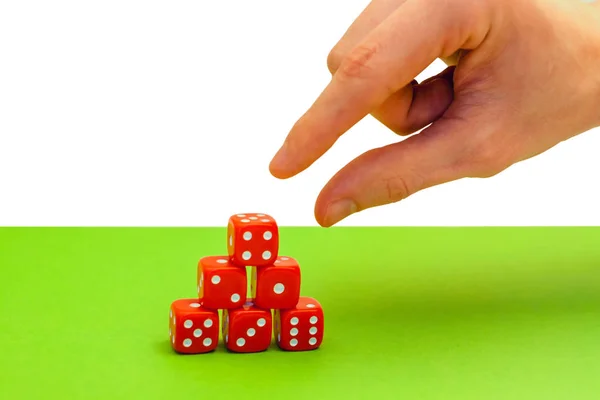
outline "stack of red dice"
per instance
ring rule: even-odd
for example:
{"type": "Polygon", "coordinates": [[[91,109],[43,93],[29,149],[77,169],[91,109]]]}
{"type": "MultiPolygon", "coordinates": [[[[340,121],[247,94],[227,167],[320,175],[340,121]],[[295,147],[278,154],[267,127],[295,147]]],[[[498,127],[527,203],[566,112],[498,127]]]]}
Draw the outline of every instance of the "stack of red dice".
{"type": "Polygon", "coordinates": [[[218,344],[220,324],[225,347],[232,352],[245,353],[266,351],[270,346],[273,334],[280,349],[288,351],[303,351],[318,349],[323,341],[324,319],[323,310],[317,299],[300,296],[301,274],[298,262],[293,258],[279,255],[279,232],[277,223],[270,215],[258,213],[235,214],[229,218],[227,233],[228,256],[205,256],[198,262],[197,279],[198,298],[177,300],[172,303],[169,315],[169,333],[172,346],[176,352],[184,354],[206,353],[215,350],[218,344]]]}

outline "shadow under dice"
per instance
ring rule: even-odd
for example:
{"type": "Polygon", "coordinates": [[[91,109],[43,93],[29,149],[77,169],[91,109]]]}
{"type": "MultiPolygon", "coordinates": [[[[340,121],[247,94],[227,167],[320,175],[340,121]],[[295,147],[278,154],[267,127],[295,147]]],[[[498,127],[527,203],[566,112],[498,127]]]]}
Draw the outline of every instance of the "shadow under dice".
{"type": "Polygon", "coordinates": [[[243,307],[236,309],[223,311],[223,338],[226,348],[233,352],[242,353],[261,352],[267,350],[270,346],[272,335],[272,315],[270,310],[261,309],[256,307],[251,302],[247,302],[243,307]]]}
{"type": "Polygon", "coordinates": [[[272,217],[266,214],[254,213],[232,215],[230,216],[227,233],[227,241],[228,253],[233,263],[242,266],[260,266],[269,265],[273,263],[277,257],[279,248],[279,235],[277,223],[272,217]]]}
{"type": "Polygon", "coordinates": [[[274,318],[274,332],[276,336],[277,345],[283,350],[290,351],[304,351],[317,349],[322,344],[324,329],[324,316],[322,307],[314,298],[306,297],[301,297],[296,307],[292,309],[282,310],[276,310],[274,318]]]}
{"type": "Polygon", "coordinates": [[[300,296],[301,278],[301,274],[299,265],[297,261],[290,257],[279,257],[275,261],[273,265],[261,267],[252,267],[251,290],[251,295],[254,299],[254,303],[260,308],[273,309],[284,309],[293,308],[297,305],[300,296]]]}
{"type": "Polygon", "coordinates": [[[219,318],[218,311],[209,309],[203,308],[197,299],[180,299],[172,302],[169,313],[169,335],[172,348],[178,353],[187,354],[193,354],[206,353],[215,350],[218,344],[219,332],[219,318]]]}
{"type": "Polygon", "coordinates": [[[198,296],[202,303],[203,307],[211,309],[227,309],[239,307],[243,305],[247,294],[247,273],[245,268],[232,264],[227,256],[209,256],[201,259],[198,264],[197,278],[198,288],[198,296]]]}

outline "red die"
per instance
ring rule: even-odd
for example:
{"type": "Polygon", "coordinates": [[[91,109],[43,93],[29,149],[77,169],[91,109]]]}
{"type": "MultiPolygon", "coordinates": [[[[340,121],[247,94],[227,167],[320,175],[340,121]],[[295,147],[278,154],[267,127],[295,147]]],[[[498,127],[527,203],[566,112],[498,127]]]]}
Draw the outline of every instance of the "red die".
{"type": "Polygon", "coordinates": [[[254,302],[258,307],[268,309],[284,309],[293,308],[297,305],[300,295],[301,274],[299,265],[297,261],[290,257],[279,257],[275,261],[273,265],[261,267],[252,267],[251,291],[254,302]]]}
{"type": "Polygon", "coordinates": [[[270,345],[272,336],[272,316],[271,311],[259,308],[253,305],[251,301],[247,301],[243,307],[236,309],[223,311],[223,323],[222,332],[226,348],[231,351],[241,353],[261,352],[267,350],[270,345]]]}
{"type": "Polygon", "coordinates": [[[272,264],[277,257],[279,248],[279,235],[277,223],[272,217],[266,214],[249,213],[233,215],[229,220],[227,233],[228,247],[228,253],[233,263],[245,266],[263,266],[272,264]]]}
{"type": "Polygon", "coordinates": [[[284,310],[275,310],[274,331],[278,345],[282,350],[291,351],[301,351],[317,349],[321,344],[323,339],[324,323],[324,316],[322,307],[314,298],[306,297],[301,297],[297,305],[294,309],[284,310]]]}
{"type": "Polygon", "coordinates": [[[217,347],[219,335],[219,318],[218,311],[204,308],[198,303],[198,299],[181,299],[174,301],[171,305],[169,315],[169,332],[171,345],[177,353],[192,354],[206,353],[212,351],[217,347]]]}
{"type": "Polygon", "coordinates": [[[245,268],[232,264],[227,256],[209,256],[201,259],[198,264],[197,282],[198,284],[198,295],[202,302],[203,307],[211,309],[224,309],[240,307],[244,302],[247,293],[247,274],[245,268]]]}

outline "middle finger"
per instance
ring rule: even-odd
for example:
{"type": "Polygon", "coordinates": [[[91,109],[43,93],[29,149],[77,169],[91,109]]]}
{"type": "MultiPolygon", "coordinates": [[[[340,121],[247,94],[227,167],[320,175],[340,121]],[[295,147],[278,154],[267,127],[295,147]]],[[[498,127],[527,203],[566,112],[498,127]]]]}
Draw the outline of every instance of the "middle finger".
{"type": "Polygon", "coordinates": [[[330,71],[333,75],[337,70],[341,62],[350,51],[360,42],[376,27],[382,22],[407,0],[373,0],[368,5],[350,26],[338,42],[331,51],[328,57],[327,64],[330,71]]]}
{"type": "MultiPolygon", "coordinates": [[[[371,112],[372,116],[394,132],[400,135],[410,134],[429,124],[443,112],[450,102],[449,85],[441,81],[417,88],[413,85],[417,82],[413,82],[392,95],[379,107],[371,112]]],[[[352,24],[331,51],[328,57],[327,64],[331,73],[335,74],[342,61],[353,49],[359,43],[374,29],[408,0],[372,0],[352,24]]],[[[449,65],[454,64],[448,60],[443,60],[449,65]]]]}

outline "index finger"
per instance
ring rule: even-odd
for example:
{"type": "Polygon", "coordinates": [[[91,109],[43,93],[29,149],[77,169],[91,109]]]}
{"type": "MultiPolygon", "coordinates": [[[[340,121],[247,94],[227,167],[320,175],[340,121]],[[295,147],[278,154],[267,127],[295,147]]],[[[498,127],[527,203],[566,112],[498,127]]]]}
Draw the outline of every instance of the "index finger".
{"type": "MultiPolygon", "coordinates": [[[[438,2],[430,0],[411,0],[401,6],[367,36],[361,43],[357,45],[342,63],[329,84],[305,114],[298,120],[289,133],[282,147],[271,162],[270,169],[272,174],[279,178],[289,178],[306,169],[325,153],[348,130],[386,100],[389,96],[409,83],[444,51],[446,21],[444,12],[438,2]]],[[[450,54],[457,49],[450,49],[450,54]]]]}

